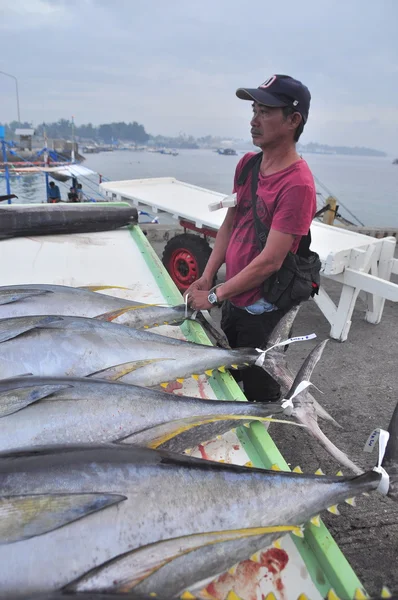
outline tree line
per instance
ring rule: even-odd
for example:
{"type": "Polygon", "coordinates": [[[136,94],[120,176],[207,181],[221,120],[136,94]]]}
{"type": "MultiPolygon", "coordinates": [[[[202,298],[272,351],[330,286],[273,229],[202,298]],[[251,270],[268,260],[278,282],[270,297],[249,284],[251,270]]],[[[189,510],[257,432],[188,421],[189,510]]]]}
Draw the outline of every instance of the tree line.
{"type": "Polygon", "coordinates": [[[113,142],[122,141],[129,141],[141,144],[147,143],[151,137],[145,130],[144,126],[135,121],[130,123],[120,122],[116,122],[95,126],[91,123],[80,125],[73,125],[72,121],[65,119],[60,119],[56,122],[50,123],[42,123],[35,127],[29,122],[19,123],[15,121],[5,125],[5,130],[6,138],[14,137],[16,128],[34,128],[37,135],[42,136],[46,135],[50,139],[60,138],[65,139],[71,139],[74,128],[74,135],[77,140],[81,139],[104,142],[109,144],[113,142]]]}

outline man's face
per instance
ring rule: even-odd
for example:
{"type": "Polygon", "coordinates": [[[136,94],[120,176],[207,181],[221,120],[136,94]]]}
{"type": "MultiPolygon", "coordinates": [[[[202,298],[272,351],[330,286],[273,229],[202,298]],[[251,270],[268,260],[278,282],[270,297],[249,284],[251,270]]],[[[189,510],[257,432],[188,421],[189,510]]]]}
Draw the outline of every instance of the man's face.
{"type": "Polygon", "coordinates": [[[261,147],[267,147],[292,136],[292,130],[289,118],[285,118],[281,108],[269,107],[253,102],[252,106],[253,114],[251,121],[251,133],[253,140],[253,145],[261,147]]]}

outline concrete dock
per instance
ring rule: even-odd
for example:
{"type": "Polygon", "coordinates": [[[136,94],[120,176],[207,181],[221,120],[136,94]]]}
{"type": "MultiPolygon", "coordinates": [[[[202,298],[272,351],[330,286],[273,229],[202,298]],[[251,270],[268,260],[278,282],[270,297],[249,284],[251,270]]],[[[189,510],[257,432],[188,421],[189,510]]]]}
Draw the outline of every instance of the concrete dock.
{"type": "MultiPolygon", "coordinates": [[[[363,453],[363,447],[371,431],[377,427],[387,428],[398,397],[398,305],[387,301],[381,323],[374,326],[364,321],[365,308],[359,299],[354,314],[348,340],[342,344],[330,338],[322,358],[316,368],[312,380],[323,393],[312,391],[317,399],[342,426],[341,430],[320,421],[322,429],[335,444],[364,469],[372,469],[377,460],[377,449],[371,454],[363,453]]],[[[371,597],[379,597],[383,584],[393,593],[398,594],[398,504],[375,493],[368,497],[361,496],[357,498],[357,506],[339,505],[341,516],[335,516],[326,512],[321,515],[323,519],[371,597]]],[[[313,473],[320,467],[325,474],[334,476],[340,467],[323,449],[318,442],[300,429],[271,424],[270,433],[287,461],[293,467],[299,464],[305,473],[313,473]]],[[[302,344],[293,344],[288,351],[291,366],[296,371],[316,342],[329,337],[329,324],[314,302],[310,301],[301,306],[294,328],[294,335],[316,332],[317,340],[302,344]]],[[[148,237],[157,253],[161,257],[165,243],[175,232],[171,226],[143,226],[142,230],[148,230],[148,237]]],[[[329,280],[323,280],[322,284],[334,300],[338,297],[339,285],[329,280]]],[[[212,316],[219,319],[219,310],[212,310],[212,316]]],[[[221,269],[219,281],[224,277],[221,269]]]]}

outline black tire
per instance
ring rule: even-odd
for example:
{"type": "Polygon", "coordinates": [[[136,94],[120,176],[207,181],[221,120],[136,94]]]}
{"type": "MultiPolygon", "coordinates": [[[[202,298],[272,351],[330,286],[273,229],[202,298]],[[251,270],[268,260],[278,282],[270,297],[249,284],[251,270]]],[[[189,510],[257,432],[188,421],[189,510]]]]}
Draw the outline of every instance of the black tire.
{"type": "Polygon", "coordinates": [[[181,234],[170,239],[164,249],[162,260],[163,263],[179,290],[183,292],[197,279],[202,275],[212,250],[210,246],[206,240],[196,235],[190,234],[181,234]]]}

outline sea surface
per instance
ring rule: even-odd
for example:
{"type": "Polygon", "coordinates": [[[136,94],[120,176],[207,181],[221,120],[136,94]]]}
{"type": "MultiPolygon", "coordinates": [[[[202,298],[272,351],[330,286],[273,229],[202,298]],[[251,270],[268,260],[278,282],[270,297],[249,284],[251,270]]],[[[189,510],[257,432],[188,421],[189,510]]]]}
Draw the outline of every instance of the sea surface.
{"type": "MultiPolygon", "coordinates": [[[[351,156],[309,154],[302,155],[308,163],[316,179],[318,191],[322,194],[317,197],[319,205],[331,193],[338,199],[341,214],[350,220],[355,220],[349,215],[348,210],[367,226],[393,227],[398,228],[398,166],[392,164],[392,157],[382,158],[351,156]]],[[[102,175],[105,179],[112,180],[158,177],[173,177],[189,183],[221,192],[227,195],[231,193],[235,167],[244,152],[239,152],[237,156],[227,156],[219,155],[212,150],[181,150],[178,156],[165,155],[143,151],[118,151],[87,155],[83,165],[102,175]]],[[[44,174],[30,176],[16,176],[11,179],[12,192],[18,195],[18,200],[24,202],[42,202],[45,198],[44,174]]],[[[98,174],[89,178],[79,179],[87,196],[100,199],[98,188],[98,174]]],[[[66,199],[70,183],[58,183],[62,197],[66,199]]],[[[0,176],[0,194],[5,194],[5,180],[0,176]]]]}

